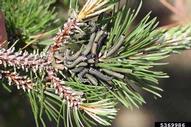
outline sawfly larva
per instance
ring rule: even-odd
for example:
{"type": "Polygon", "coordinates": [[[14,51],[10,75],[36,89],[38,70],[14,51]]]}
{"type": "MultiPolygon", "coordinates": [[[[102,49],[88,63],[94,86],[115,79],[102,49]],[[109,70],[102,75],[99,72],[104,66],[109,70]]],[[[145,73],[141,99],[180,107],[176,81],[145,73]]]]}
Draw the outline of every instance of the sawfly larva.
{"type": "Polygon", "coordinates": [[[91,68],[89,69],[89,73],[95,76],[99,79],[103,80],[104,81],[111,81],[112,79],[112,77],[110,77],[106,75],[105,75],[99,71],[95,69],[91,68]]]}
{"type": "Polygon", "coordinates": [[[115,44],[108,52],[106,56],[108,56],[106,57],[113,55],[118,49],[119,51],[119,49],[123,43],[125,39],[125,35],[121,35],[121,37],[119,39],[118,43],[115,44]]]}
{"type": "Polygon", "coordinates": [[[87,73],[86,75],[85,73],[85,77],[94,85],[97,86],[98,84],[98,83],[97,79],[93,76],[87,73]]]}

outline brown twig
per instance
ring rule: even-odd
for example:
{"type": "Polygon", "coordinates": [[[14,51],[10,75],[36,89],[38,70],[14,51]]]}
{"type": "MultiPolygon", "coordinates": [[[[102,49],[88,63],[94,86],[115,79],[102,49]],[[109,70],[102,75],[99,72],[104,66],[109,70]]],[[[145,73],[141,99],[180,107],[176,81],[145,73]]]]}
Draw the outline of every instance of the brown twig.
{"type": "Polygon", "coordinates": [[[25,91],[27,90],[28,92],[33,89],[33,82],[26,76],[21,76],[16,72],[7,71],[3,71],[1,70],[0,74],[1,73],[3,78],[7,78],[9,83],[9,85],[15,84],[19,90],[21,88],[25,91]]]}
{"type": "Polygon", "coordinates": [[[189,23],[187,22],[191,20],[190,19],[188,14],[184,6],[185,4],[185,0],[176,0],[173,6],[172,4],[171,4],[167,1],[169,0],[160,0],[161,3],[167,8],[175,15],[178,17],[178,20],[174,22],[173,23],[162,27],[163,28],[168,28],[166,29],[174,27],[178,25],[183,25],[181,24],[189,23]]]}
{"type": "Polygon", "coordinates": [[[184,17],[185,19],[185,15],[182,14],[180,10],[179,12],[179,9],[178,9],[174,6],[170,4],[167,0],[160,0],[161,3],[167,8],[175,14],[180,17],[184,17]]]}
{"type": "Polygon", "coordinates": [[[82,98],[83,94],[83,92],[78,92],[69,87],[65,86],[63,85],[65,85],[56,75],[54,71],[55,70],[50,69],[47,71],[48,77],[48,78],[51,82],[52,87],[55,89],[55,93],[60,96],[63,100],[66,100],[71,107],[75,107],[75,106],[79,107],[81,103],[86,99],[82,98]]]}

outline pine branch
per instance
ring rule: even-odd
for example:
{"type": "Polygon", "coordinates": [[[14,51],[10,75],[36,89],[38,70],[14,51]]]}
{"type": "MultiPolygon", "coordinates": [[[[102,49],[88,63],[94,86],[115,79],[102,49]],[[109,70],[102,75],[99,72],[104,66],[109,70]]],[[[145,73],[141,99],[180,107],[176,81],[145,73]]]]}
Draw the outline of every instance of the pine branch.
{"type": "Polygon", "coordinates": [[[114,1],[105,0],[107,1],[100,0],[96,0],[92,2],[93,1],[88,0],[82,9],[79,13],[78,15],[74,12],[72,17],[68,19],[69,20],[65,23],[63,29],[58,32],[56,37],[54,39],[55,44],[51,46],[50,51],[50,52],[55,53],[61,47],[63,43],[67,43],[67,40],[70,38],[71,34],[79,33],[83,33],[83,32],[80,28],[80,26],[84,25],[83,23],[79,23],[83,20],[85,20],[89,18],[94,17],[112,8],[113,6],[114,5],[110,3],[114,1]],[[111,5],[107,7],[108,3],[111,4],[111,5]]]}
{"type": "Polygon", "coordinates": [[[51,80],[51,83],[54,89],[55,89],[55,93],[59,95],[61,99],[62,97],[63,99],[68,101],[71,107],[75,107],[75,106],[79,107],[79,106],[82,102],[84,99],[81,98],[83,94],[82,92],[77,92],[73,90],[71,89],[73,88],[67,87],[66,87],[62,84],[65,82],[63,82],[56,76],[54,71],[50,70],[47,72],[49,80],[51,80]]]}
{"type": "MultiPolygon", "coordinates": [[[[10,48],[12,49],[6,49],[8,50],[2,49],[0,51],[0,60],[2,65],[6,68],[8,66],[6,65],[11,66],[15,69],[20,69],[21,67],[24,71],[29,72],[27,71],[31,70],[35,73],[39,71],[41,72],[44,71],[47,73],[47,79],[51,80],[51,83],[55,90],[55,93],[59,95],[60,97],[65,99],[71,102],[71,106],[75,105],[75,106],[79,105],[81,97],[80,96],[83,94],[79,93],[75,93],[71,88],[63,86],[60,79],[55,75],[57,69],[52,67],[51,63],[48,60],[44,53],[39,54],[34,52],[33,54],[29,54],[26,50],[24,53],[22,51],[18,52],[14,52],[14,48],[10,48]],[[79,95],[79,98],[78,96],[79,95]]],[[[26,78],[22,78],[13,73],[8,72],[10,71],[7,72],[1,72],[6,75],[4,76],[9,76],[15,82],[14,77],[21,79],[22,80],[26,78]]],[[[22,85],[21,81],[18,81],[17,85],[21,84],[22,85]]],[[[23,85],[28,85],[24,83],[29,83],[24,81],[23,80],[23,85]]],[[[32,89],[31,86],[30,89],[32,89]]],[[[24,86],[23,88],[25,88],[24,86]]],[[[30,83],[29,84],[30,86],[30,83]]]]}
{"type": "Polygon", "coordinates": [[[158,24],[156,18],[151,19],[149,14],[145,16],[137,26],[132,27],[133,22],[140,10],[142,3],[135,10],[129,9],[125,4],[123,8],[118,8],[116,1],[105,0],[88,0],[79,13],[75,12],[68,19],[63,28],[57,34],[54,39],[54,43],[48,49],[48,51],[28,53],[27,51],[23,52],[17,52],[12,48],[0,50],[0,59],[1,75],[10,81],[15,82],[17,86],[26,89],[30,89],[31,92],[26,93],[29,97],[37,126],[46,126],[43,117],[43,112],[47,115],[50,120],[54,119],[59,127],[59,121],[63,120],[66,127],[77,126],[77,127],[86,126],[90,127],[99,125],[108,126],[115,117],[116,113],[116,103],[120,102],[128,108],[138,107],[146,102],[139,92],[143,90],[153,94],[155,96],[161,97],[160,93],[162,89],[158,87],[158,79],[168,77],[166,73],[154,70],[153,67],[166,64],[158,61],[165,58],[172,53],[190,48],[191,42],[190,37],[191,25],[178,27],[168,30],[155,29],[158,24]],[[23,77],[16,73],[18,71],[28,77],[23,77]],[[14,72],[8,71],[13,69],[14,72]],[[29,75],[31,80],[28,79],[29,75]]]}
{"type": "Polygon", "coordinates": [[[48,60],[46,54],[44,53],[39,54],[37,51],[32,52],[34,53],[29,53],[26,51],[22,52],[24,51],[15,52],[15,48],[13,47],[14,48],[5,49],[1,49],[0,52],[0,57],[1,65],[2,63],[5,68],[8,66],[12,66],[12,67],[20,69],[21,68],[27,72],[30,68],[33,72],[45,70],[53,67],[49,64],[51,64],[48,60]]]}
{"type": "Polygon", "coordinates": [[[33,88],[33,84],[31,80],[25,76],[21,76],[15,72],[7,71],[2,71],[1,69],[0,75],[1,73],[1,78],[7,78],[8,80],[8,84],[10,85],[14,84],[17,86],[17,90],[18,89],[22,88],[25,92],[27,90],[29,93],[33,88]]]}

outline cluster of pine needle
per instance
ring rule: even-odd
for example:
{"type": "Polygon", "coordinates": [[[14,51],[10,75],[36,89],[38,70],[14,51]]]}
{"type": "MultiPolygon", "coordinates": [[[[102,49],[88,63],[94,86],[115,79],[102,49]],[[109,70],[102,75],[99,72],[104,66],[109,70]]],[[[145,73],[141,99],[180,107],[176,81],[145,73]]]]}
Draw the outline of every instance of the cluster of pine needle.
{"type": "MultiPolygon", "coordinates": [[[[42,51],[36,49],[32,52],[15,49],[13,45],[7,49],[0,48],[0,77],[5,84],[16,86],[19,89],[23,89],[29,98],[36,123],[37,126],[46,125],[43,115],[46,115],[50,121],[55,119],[57,126],[74,127],[90,127],[100,125],[109,126],[117,113],[117,103],[121,103],[128,108],[138,107],[146,102],[139,91],[145,91],[150,93],[157,97],[161,97],[160,93],[162,90],[158,85],[158,79],[163,78],[168,78],[167,74],[153,69],[154,66],[165,65],[159,61],[165,58],[172,53],[176,53],[182,50],[191,48],[191,27],[189,24],[185,26],[181,26],[169,29],[156,29],[158,23],[156,18],[151,19],[149,14],[144,17],[137,26],[132,27],[134,21],[140,10],[142,1],[136,9],[129,9],[127,3],[123,7],[119,7],[119,1],[115,0],[87,0],[84,6],[78,11],[77,6],[71,12],[70,16],[59,31],[52,40],[52,43],[42,51]]],[[[29,21],[22,19],[23,23],[13,21],[14,17],[8,16],[11,11],[11,7],[9,11],[5,7],[7,1],[2,4],[6,13],[8,25],[7,29],[11,30],[11,25],[15,23],[19,28],[24,29],[21,33],[29,46],[32,39],[30,36],[33,35],[33,30],[48,26],[47,22],[40,24],[36,27],[31,26],[29,21]]],[[[44,15],[47,21],[51,21],[54,16],[53,12],[49,13],[46,9],[47,13],[36,12],[36,15],[44,15]]],[[[45,8],[48,9],[53,1],[49,0],[45,8]]],[[[41,1],[31,0],[37,5],[44,3],[41,1]]],[[[73,2],[76,6],[78,1],[73,2]]],[[[30,5],[31,9],[29,12],[34,10],[30,5]]],[[[31,17],[33,22],[35,17],[31,17]]],[[[48,42],[46,39],[43,43],[48,42]]],[[[14,1],[8,0],[10,3],[14,1]]],[[[19,2],[24,3],[24,1],[19,2]]]]}

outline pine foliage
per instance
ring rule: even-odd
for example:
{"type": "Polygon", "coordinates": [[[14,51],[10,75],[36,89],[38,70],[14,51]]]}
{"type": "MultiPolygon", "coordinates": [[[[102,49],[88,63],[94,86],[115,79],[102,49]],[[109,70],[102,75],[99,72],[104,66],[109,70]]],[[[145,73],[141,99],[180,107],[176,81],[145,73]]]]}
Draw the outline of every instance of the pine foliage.
{"type": "Polygon", "coordinates": [[[9,34],[9,41],[13,43],[14,41],[18,40],[22,43],[26,44],[30,43],[36,39],[38,34],[48,32],[45,34],[51,35],[52,31],[49,31],[53,28],[50,29],[51,25],[55,24],[56,20],[56,14],[53,7],[51,10],[50,6],[54,3],[55,3],[55,0],[2,0],[0,4],[0,9],[5,13],[7,31],[9,34]]]}
{"type": "MultiPolygon", "coordinates": [[[[29,99],[37,126],[47,126],[43,116],[46,115],[50,121],[54,120],[58,126],[73,127],[90,127],[100,125],[105,126],[109,126],[117,113],[117,103],[121,103],[127,108],[139,108],[142,104],[146,103],[140,91],[146,91],[157,97],[161,97],[160,93],[163,91],[158,84],[158,79],[163,78],[168,78],[167,74],[163,72],[155,70],[153,67],[166,64],[159,61],[174,53],[190,48],[191,44],[191,25],[177,27],[170,29],[156,29],[158,23],[156,18],[150,18],[150,14],[146,15],[136,26],[132,27],[135,19],[138,14],[142,4],[142,1],[136,9],[129,9],[126,4],[120,9],[118,5],[118,1],[112,0],[87,0],[85,5],[78,11],[78,6],[70,6],[74,7],[73,12],[64,25],[55,36],[51,45],[47,49],[40,52],[36,50],[32,53],[25,51],[15,51],[14,46],[7,49],[0,48],[0,71],[1,77],[6,84],[13,85],[20,89],[24,90],[29,99]]],[[[20,28],[26,29],[26,33],[33,33],[33,25],[23,26],[20,28]]],[[[35,29],[41,30],[41,25],[45,28],[49,20],[43,24],[38,24],[35,29]]],[[[52,19],[55,15],[51,13],[47,15],[47,19],[52,19]]],[[[6,18],[11,24],[11,16],[6,18]]],[[[77,5],[78,1],[73,2],[77,5]]],[[[34,22],[35,18],[31,17],[34,22]]]]}

